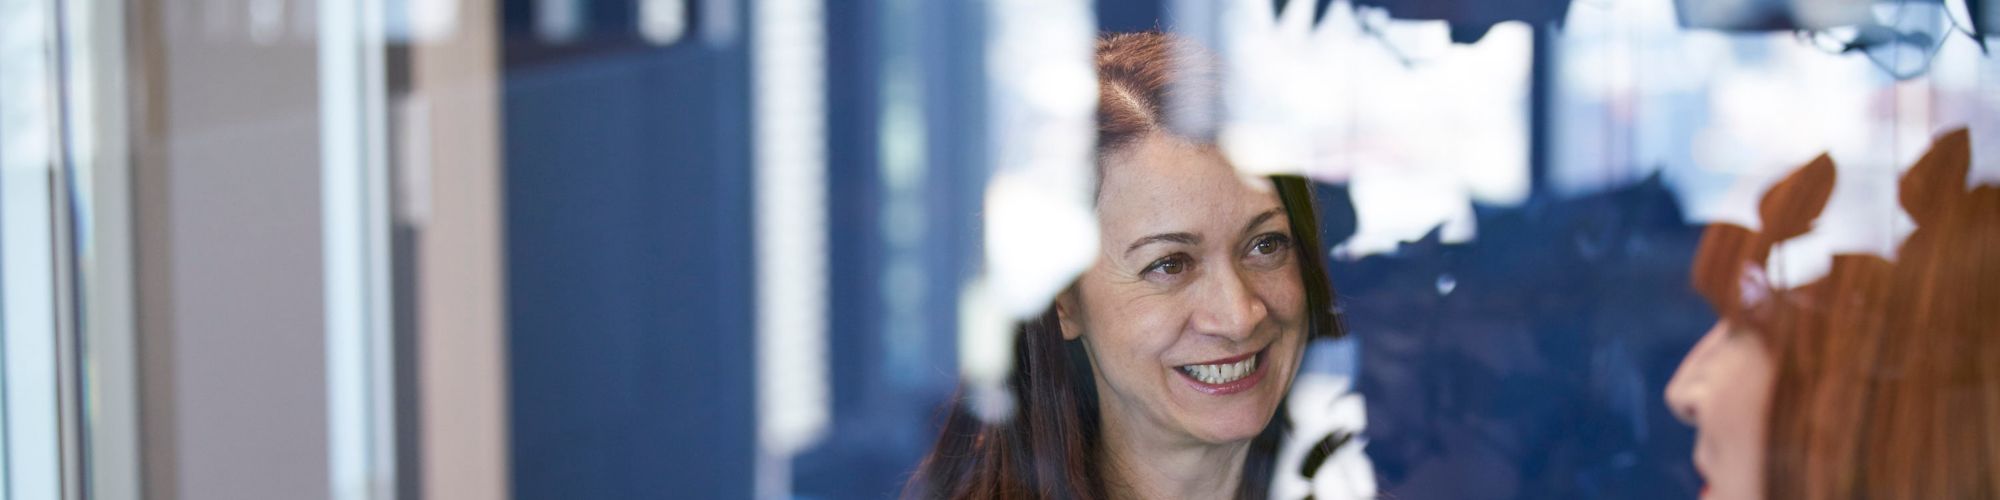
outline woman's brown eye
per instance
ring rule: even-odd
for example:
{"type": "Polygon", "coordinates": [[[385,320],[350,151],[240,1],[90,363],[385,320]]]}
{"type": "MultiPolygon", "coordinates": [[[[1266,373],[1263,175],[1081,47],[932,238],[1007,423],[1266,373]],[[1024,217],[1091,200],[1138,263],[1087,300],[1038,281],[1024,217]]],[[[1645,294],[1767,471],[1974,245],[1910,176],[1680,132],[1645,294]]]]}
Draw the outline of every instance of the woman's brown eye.
{"type": "Polygon", "coordinates": [[[1284,249],[1290,241],[1284,236],[1275,234],[1271,234],[1259,238],[1253,245],[1253,254],[1258,255],[1269,255],[1274,254],[1284,249]]]}
{"type": "Polygon", "coordinates": [[[1156,272],[1169,275],[1174,275],[1181,274],[1185,269],[1185,264],[1179,256],[1174,256],[1165,258],[1155,262],[1148,270],[1150,272],[1156,272]]]}

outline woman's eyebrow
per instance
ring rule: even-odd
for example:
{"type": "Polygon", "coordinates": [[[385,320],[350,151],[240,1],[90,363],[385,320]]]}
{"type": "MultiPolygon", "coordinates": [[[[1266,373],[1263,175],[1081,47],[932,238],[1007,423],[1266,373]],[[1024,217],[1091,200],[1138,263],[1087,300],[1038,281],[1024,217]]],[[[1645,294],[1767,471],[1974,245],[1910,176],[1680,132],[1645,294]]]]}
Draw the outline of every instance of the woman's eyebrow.
{"type": "MultiPolygon", "coordinates": [[[[1135,240],[1124,253],[1128,256],[1139,248],[1150,244],[1168,242],[1189,245],[1200,245],[1201,237],[1193,233],[1183,232],[1173,232],[1150,235],[1135,240]]],[[[1241,232],[1247,234],[1253,232],[1258,226],[1283,213],[1283,207],[1271,209],[1254,216],[1241,232]]]]}
{"type": "Polygon", "coordinates": [[[1179,243],[1187,245],[1199,245],[1201,237],[1193,233],[1181,232],[1173,232],[1150,235],[1140,238],[1130,245],[1124,254],[1128,256],[1139,248],[1149,244],[1165,242],[1179,243]]]}
{"type": "Polygon", "coordinates": [[[1253,232],[1256,228],[1274,217],[1283,213],[1283,207],[1273,208],[1257,215],[1246,225],[1242,232],[1246,234],[1253,232]]]}

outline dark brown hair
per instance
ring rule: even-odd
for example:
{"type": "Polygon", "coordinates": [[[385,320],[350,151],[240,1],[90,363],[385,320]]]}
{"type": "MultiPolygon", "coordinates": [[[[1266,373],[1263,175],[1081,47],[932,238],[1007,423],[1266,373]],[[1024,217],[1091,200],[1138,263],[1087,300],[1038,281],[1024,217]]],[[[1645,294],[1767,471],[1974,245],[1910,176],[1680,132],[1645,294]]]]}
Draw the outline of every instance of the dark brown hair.
{"type": "MultiPolygon", "coordinates": [[[[1007,384],[1015,399],[1015,415],[1005,423],[987,425],[959,401],[952,402],[937,442],[904,489],[904,498],[1107,499],[1107,488],[1096,465],[1102,437],[1095,378],[1080,341],[1065,341],[1053,306],[1038,319],[1018,325],[1014,347],[1015,359],[1007,384]]],[[[1100,96],[1097,118],[1100,174],[1104,157],[1150,133],[1172,133],[1166,119],[1175,85],[1208,85],[1213,79],[1205,64],[1182,42],[1161,33],[1113,34],[1098,41],[1096,55],[1100,96]]],[[[1290,221],[1309,313],[1308,336],[1344,336],[1344,328],[1334,311],[1332,287],[1325,268],[1310,182],[1294,176],[1275,176],[1273,180],[1290,221]]],[[[1266,497],[1274,469],[1278,444],[1288,427],[1282,402],[1271,423],[1251,442],[1236,497],[1257,500],[1266,497]]]]}
{"type": "Polygon", "coordinates": [[[1891,261],[1872,256],[1838,255],[1826,277],[1788,291],[1765,286],[1755,278],[1776,243],[1808,232],[1830,196],[1836,178],[1832,160],[1822,155],[1769,190],[1760,204],[1761,233],[1725,223],[1711,226],[1704,235],[1693,270],[1695,286],[1725,320],[1741,325],[1765,342],[1776,370],[1767,423],[1766,498],[1814,500],[1895,499],[2000,499],[2000,366],[2000,188],[1966,189],[1970,141],[1964,129],[1942,136],[1901,181],[1901,203],[1918,226],[1891,261]]]}

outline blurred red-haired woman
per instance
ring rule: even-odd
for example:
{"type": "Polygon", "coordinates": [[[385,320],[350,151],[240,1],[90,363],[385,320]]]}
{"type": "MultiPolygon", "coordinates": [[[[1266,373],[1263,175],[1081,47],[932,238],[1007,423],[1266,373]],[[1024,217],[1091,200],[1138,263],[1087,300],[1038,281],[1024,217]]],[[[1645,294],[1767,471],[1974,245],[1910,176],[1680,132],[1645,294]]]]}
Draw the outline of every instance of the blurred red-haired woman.
{"type": "Polygon", "coordinates": [[[1693,461],[1707,483],[1704,496],[1719,499],[1851,500],[1856,499],[2000,499],[2000,187],[1967,188],[1969,134],[1961,130],[1942,136],[1901,181],[1900,199],[1917,226],[1891,261],[1869,256],[1837,255],[1827,277],[1787,291],[1766,285],[1762,268],[1776,243],[1807,233],[1829,198],[1836,178],[1831,160],[1822,156],[1769,190],[1760,204],[1761,232],[1724,224],[1709,227],[1696,257],[1692,281],[1722,319],[1690,352],[1666,390],[1669,406],[1698,432],[1693,461]]]}

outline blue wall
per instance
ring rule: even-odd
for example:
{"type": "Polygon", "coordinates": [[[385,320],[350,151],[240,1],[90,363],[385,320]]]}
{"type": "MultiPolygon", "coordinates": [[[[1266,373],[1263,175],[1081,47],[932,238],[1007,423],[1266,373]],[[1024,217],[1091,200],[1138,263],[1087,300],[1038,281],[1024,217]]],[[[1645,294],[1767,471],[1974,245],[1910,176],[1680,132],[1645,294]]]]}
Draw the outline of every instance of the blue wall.
{"type": "Polygon", "coordinates": [[[746,52],[741,43],[720,49],[689,43],[664,48],[647,46],[630,37],[631,12],[597,7],[586,39],[559,47],[528,35],[525,2],[514,1],[506,9],[504,128],[513,490],[516,499],[746,498],[751,492],[754,468],[753,257],[746,52]]]}
{"type": "Polygon", "coordinates": [[[983,3],[917,0],[854,0],[827,11],[830,292],[830,364],[833,383],[833,421],[825,440],[794,459],[794,492],[802,498],[867,499],[894,497],[937,434],[936,418],[956,386],[957,292],[976,269],[980,228],[978,214],[986,176],[982,11],[983,3]],[[924,140],[918,186],[905,202],[918,209],[915,223],[891,213],[899,202],[884,173],[883,114],[892,99],[920,108],[924,140]],[[912,314],[897,319],[889,288],[917,295],[912,314]],[[884,233],[888,225],[917,232],[916,246],[899,248],[884,233]],[[894,86],[888,80],[892,58],[912,68],[910,86],[894,86]],[[898,265],[915,271],[915,286],[892,275],[898,265]]]}

